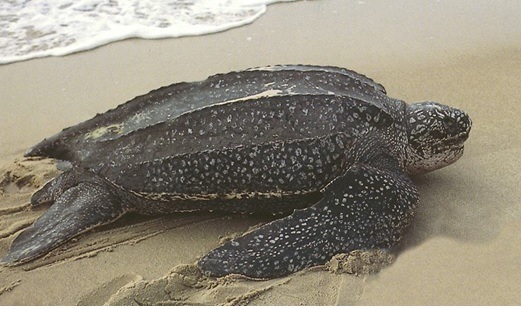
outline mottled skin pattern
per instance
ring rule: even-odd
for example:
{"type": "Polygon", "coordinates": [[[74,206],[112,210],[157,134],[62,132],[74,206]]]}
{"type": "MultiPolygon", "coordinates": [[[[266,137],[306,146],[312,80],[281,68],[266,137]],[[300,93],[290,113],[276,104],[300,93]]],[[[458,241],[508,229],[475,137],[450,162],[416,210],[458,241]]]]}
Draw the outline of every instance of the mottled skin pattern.
{"type": "Polygon", "coordinates": [[[298,94],[279,97],[267,97],[217,105],[180,116],[169,121],[160,123],[147,128],[131,132],[115,140],[99,142],[98,148],[81,159],[80,163],[101,172],[129,162],[141,162],[169,156],[211,150],[267,143],[271,141],[284,141],[322,136],[338,132],[343,132],[351,136],[356,136],[370,127],[377,129],[391,125],[393,121],[390,115],[379,108],[358,99],[333,95],[302,95],[298,94]]]}
{"type": "Polygon", "coordinates": [[[47,184],[33,195],[31,204],[53,203],[48,211],[16,238],[2,264],[15,265],[37,258],[82,232],[97,226],[115,221],[127,212],[146,214],[220,210],[244,213],[279,213],[287,215],[213,250],[197,263],[207,275],[218,276],[234,273],[263,278],[283,276],[328,261],[333,255],[358,249],[391,248],[397,244],[412,220],[418,201],[418,193],[406,175],[430,171],[450,164],[460,157],[471,126],[470,118],[462,111],[432,102],[409,105],[387,96],[383,87],[364,76],[342,68],[291,65],[262,68],[213,76],[202,82],[175,84],[149,93],[83,123],[65,130],[33,147],[27,156],[46,156],[69,161],[72,167],[47,184]]]}

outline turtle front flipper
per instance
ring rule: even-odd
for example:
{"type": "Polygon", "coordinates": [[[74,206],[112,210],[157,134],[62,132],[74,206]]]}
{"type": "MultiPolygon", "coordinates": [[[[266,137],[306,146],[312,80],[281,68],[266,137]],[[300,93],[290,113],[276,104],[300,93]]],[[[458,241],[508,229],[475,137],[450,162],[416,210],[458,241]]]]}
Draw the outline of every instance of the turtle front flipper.
{"type": "Polygon", "coordinates": [[[283,276],[316,265],[324,264],[335,254],[353,251],[357,249],[390,248],[397,244],[411,220],[418,201],[418,193],[408,178],[399,172],[393,172],[358,163],[352,167],[342,176],[337,178],[325,188],[323,198],[316,204],[305,209],[295,211],[292,215],[269,223],[239,238],[225,244],[215,249],[201,259],[198,264],[205,274],[211,276],[222,276],[233,273],[258,278],[271,278],[283,276]]]}
{"type": "Polygon", "coordinates": [[[61,175],[36,192],[32,199],[32,203],[38,203],[54,201],[53,205],[39,218],[35,222],[32,226],[20,233],[12,243],[8,254],[1,260],[0,264],[11,266],[24,263],[43,255],[77,235],[97,226],[103,225],[114,221],[123,215],[125,211],[121,205],[121,199],[115,187],[103,178],[87,171],[72,170],[61,175]]]}

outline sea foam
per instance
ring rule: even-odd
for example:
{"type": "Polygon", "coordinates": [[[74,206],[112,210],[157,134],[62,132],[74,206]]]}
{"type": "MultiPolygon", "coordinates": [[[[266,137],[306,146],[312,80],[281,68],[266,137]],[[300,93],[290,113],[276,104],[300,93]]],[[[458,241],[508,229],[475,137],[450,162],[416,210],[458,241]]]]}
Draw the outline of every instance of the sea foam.
{"type": "Polygon", "coordinates": [[[40,57],[65,55],[94,48],[112,42],[129,38],[139,38],[152,39],[207,34],[221,31],[251,23],[265,12],[267,5],[276,2],[287,2],[296,0],[175,0],[163,1],[141,0],[0,0],[0,63],[7,63],[40,57]]]}

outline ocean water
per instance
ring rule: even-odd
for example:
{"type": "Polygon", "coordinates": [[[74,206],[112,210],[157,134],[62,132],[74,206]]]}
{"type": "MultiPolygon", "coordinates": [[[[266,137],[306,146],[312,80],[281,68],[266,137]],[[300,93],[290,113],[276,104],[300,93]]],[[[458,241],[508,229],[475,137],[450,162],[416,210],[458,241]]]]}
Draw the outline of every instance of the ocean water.
{"type": "Polygon", "coordinates": [[[167,0],[163,1],[143,0],[0,0],[0,64],[40,57],[65,55],[94,48],[112,42],[129,38],[138,38],[153,39],[207,34],[221,31],[251,23],[265,12],[268,4],[279,2],[288,2],[296,0],[167,0]]]}

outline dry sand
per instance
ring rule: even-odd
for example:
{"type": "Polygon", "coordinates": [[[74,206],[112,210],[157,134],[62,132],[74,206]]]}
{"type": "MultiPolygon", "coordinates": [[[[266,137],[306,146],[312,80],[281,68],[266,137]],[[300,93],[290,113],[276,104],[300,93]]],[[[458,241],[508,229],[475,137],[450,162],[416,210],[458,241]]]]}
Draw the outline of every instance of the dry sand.
{"type": "Polygon", "coordinates": [[[60,58],[48,58],[0,66],[0,256],[5,254],[17,231],[30,224],[44,209],[30,210],[28,204],[30,194],[47,179],[56,174],[51,161],[30,161],[22,159],[23,151],[42,139],[149,90],[180,81],[202,79],[214,73],[276,63],[301,63],[334,65],[352,68],[386,85],[389,95],[409,101],[433,100],[462,108],[471,115],[474,125],[462,159],[450,167],[415,179],[422,197],[417,217],[394,263],[377,274],[365,275],[337,274],[318,268],[276,280],[253,281],[237,278],[214,280],[201,278],[191,265],[201,255],[218,245],[220,237],[243,232],[263,219],[240,216],[221,217],[202,214],[148,218],[129,216],[112,225],[81,236],[42,259],[17,268],[0,268],[0,305],[149,304],[236,304],[273,305],[296,304],[345,305],[456,305],[521,304],[521,196],[520,192],[521,150],[521,4],[514,1],[498,3],[483,1],[367,1],[323,0],[270,6],[268,13],[252,25],[209,36],[154,41],[128,40],[91,51],[60,58]]]}

